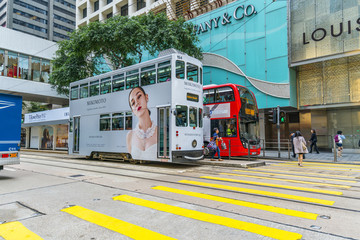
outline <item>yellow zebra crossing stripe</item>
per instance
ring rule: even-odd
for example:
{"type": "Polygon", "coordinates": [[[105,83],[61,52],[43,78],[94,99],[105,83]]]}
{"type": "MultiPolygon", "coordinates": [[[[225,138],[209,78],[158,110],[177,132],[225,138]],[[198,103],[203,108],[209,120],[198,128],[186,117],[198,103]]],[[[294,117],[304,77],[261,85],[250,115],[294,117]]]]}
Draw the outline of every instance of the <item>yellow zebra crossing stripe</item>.
{"type": "Polygon", "coordinates": [[[115,200],[125,202],[165,212],[193,219],[211,223],[220,225],[245,231],[281,240],[298,240],[302,238],[302,235],[297,233],[287,231],[273,228],[257,224],[251,223],[216,215],[188,209],[161,203],[147,200],[127,195],[121,195],[112,198],[115,200]]]}
{"type": "MultiPolygon", "coordinates": [[[[297,175],[285,174],[274,173],[270,172],[266,172],[249,170],[232,170],[238,172],[252,173],[256,173],[266,175],[282,176],[289,177],[293,177],[310,179],[325,180],[330,181],[334,181],[352,183],[357,183],[357,181],[349,180],[336,179],[326,178],[313,177],[297,175]]],[[[267,171],[284,172],[289,173],[289,171],[276,170],[264,169],[260,169],[263,170],[267,171]]],[[[307,173],[301,172],[301,174],[309,174],[324,175],[334,177],[334,175],[323,174],[311,173],[307,173]]]]}
{"type": "Polygon", "coordinates": [[[152,187],[152,189],[164,191],[178,194],[190,196],[220,202],[225,203],[252,208],[275,213],[291,216],[308,219],[315,220],[317,219],[318,214],[311,213],[294,210],[278,207],[262,204],[255,203],[239,200],[232,199],[213,195],[206,194],[194,192],[161,186],[155,186],[157,187],[152,187]]]}
{"type": "MultiPolygon", "coordinates": [[[[331,163],[322,163],[310,162],[306,162],[307,165],[313,165],[326,166],[330,166],[334,167],[339,166],[346,166],[348,168],[356,168],[360,169],[360,165],[358,164],[347,164],[331,163]]],[[[283,162],[285,163],[280,163],[283,164],[291,164],[288,162],[283,162]]]]}
{"type": "Polygon", "coordinates": [[[173,240],[175,239],[144,228],[121,220],[99,213],[79,206],[75,206],[67,208],[60,210],[67,213],[68,213],[84,220],[119,233],[134,239],[143,240],[173,240]]]}
{"type": "MultiPolygon", "coordinates": [[[[347,171],[356,172],[360,172],[360,169],[349,168],[341,167],[337,167],[319,166],[306,166],[306,163],[304,163],[305,168],[310,169],[319,169],[335,171],[347,171]]],[[[274,164],[274,166],[285,167],[289,167],[294,166],[296,165],[290,164],[274,164]]]]}
{"type": "Polygon", "coordinates": [[[21,223],[19,222],[10,222],[8,223],[0,224],[0,236],[6,240],[42,240],[42,238],[29,230],[21,223]]]}
{"type": "Polygon", "coordinates": [[[325,190],[321,190],[310,188],[300,187],[284,185],[279,184],[275,184],[259,182],[242,180],[232,179],[215,177],[207,176],[202,176],[199,178],[207,179],[225,181],[232,182],[249,184],[263,186],[275,187],[279,188],[283,188],[293,190],[298,190],[311,192],[327,194],[336,195],[341,195],[344,193],[337,191],[325,190]]]}
{"type": "Polygon", "coordinates": [[[325,186],[341,188],[349,189],[352,187],[350,186],[334,184],[323,183],[313,182],[304,181],[288,179],[277,178],[267,177],[258,176],[242,174],[224,173],[218,173],[221,175],[225,175],[236,176],[253,178],[271,180],[282,181],[298,183],[308,184],[325,186]]]}
{"type": "Polygon", "coordinates": [[[228,190],[240,192],[254,194],[258,195],[275,197],[294,200],[305,202],[320,204],[324,205],[328,205],[330,206],[334,204],[336,202],[327,200],[313,198],[294,195],[279,193],[267,191],[251,189],[236,187],[229,186],[225,185],[208,183],[204,182],[185,180],[181,180],[180,183],[189,184],[199,186],[215,188],[228,190]]]}

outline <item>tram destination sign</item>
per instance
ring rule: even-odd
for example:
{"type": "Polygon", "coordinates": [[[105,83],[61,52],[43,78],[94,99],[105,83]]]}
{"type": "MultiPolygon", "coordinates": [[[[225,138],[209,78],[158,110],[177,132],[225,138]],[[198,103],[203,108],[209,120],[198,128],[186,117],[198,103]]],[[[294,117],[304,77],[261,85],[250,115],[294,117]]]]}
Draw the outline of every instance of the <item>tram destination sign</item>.
{"type": "Polygon", "coordinates": [[[228,13],[227,12],[223,13],[223,15],[213,18],[208,21],[195,25],[194,28],[195,33],[198,34],[204,33],[210,31],[215,28],[217,28],[222,25],[224,26],[228,24],[230,24],[234,22],[240,21],[255,14],[257,14],[257,12],[254,5],[250,4],[251,5],[241,5],[235,8],[234,12],[228,13]]]}

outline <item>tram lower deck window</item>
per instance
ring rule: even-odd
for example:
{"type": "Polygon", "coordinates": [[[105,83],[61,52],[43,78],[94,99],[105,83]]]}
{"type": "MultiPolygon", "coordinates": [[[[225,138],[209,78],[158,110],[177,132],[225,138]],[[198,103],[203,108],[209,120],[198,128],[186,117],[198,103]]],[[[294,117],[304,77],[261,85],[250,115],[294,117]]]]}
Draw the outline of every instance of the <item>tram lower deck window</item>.
{"type": "Polygon", "coordinates": [[[126,112],[125,123],[125,130],[132,130],[132,112],[126,112]]]}
{"type": "Polygon", "coordinates": [[[197,116],[198,118],[197,112],[197,108],[193,107],[190,107],[189,110],[189,126],[192,127],[197,127],[197,116]]]}
{"type": "Polygon", "coordinates": [[[111,127],[110,123],[111,117],[110,119],[110,114],[103,114],[105,115],[100,115],[100,129],[98,130],[103,131],[109,131],[111,130],[110,125],[111,127]]]}
{"type": "Polygon", "coordinates": [[[188,110],[187,106],[183,106],[180,105],[176,106],[176,126],[181,127],[186,127],[187,125],[187,110],[188,110]]]}
{"type": "Polygon", "coordinates": [[[124,113],[115,113],[113,114],[112,115],[112,128],[113,132],[115,130],[124,130],[124,113]]]}

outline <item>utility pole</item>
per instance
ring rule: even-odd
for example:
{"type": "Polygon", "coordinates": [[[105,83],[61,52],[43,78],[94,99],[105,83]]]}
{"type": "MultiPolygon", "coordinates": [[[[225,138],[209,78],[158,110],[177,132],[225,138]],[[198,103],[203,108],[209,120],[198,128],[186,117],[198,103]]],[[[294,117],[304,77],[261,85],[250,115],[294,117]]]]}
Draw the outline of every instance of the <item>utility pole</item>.
{"type": "Polygon", "coordinates": [[[280,106],[277,106],[277,126],[278,142],[278,155],[279,159],[281,157],[280,150],[280,106]]]}

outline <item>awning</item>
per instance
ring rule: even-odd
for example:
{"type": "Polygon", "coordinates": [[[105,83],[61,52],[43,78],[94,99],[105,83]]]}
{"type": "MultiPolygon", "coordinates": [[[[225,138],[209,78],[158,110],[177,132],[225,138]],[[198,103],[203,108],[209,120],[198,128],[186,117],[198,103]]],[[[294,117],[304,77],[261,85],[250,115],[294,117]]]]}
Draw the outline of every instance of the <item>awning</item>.
{"type": "Polygon", "coordinates": [[[26,127],[43,126],[47,125],[51,125],[68,124],[69,122],[69,120],[67,119],[62,119],[62,120],[46,121],[37,122],[31,123],[22,124],[21,128],[22,127],[24,128],[26,127]]]}

